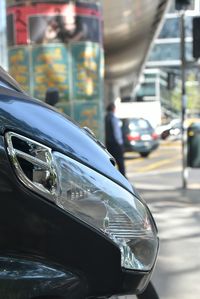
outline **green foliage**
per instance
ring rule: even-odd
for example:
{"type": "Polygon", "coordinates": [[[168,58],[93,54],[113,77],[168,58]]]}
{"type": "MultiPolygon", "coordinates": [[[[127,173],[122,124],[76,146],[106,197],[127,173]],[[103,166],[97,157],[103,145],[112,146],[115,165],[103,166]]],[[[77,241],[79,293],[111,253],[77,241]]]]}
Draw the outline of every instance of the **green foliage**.
{"type": "Polygon", "coordinates": [[[179,112],[181,111],[181,81],[178,81],[178,83],[173,91],[172,90],[171,97],[171,105],[173,108],[174,109],[179,112]]]}
{"type": "Polygon", "coordinates": [[[187,97],[188,101],[187,108],[190,110],[196,110],[200,111],[200,89],[199,82],[195,81],[195,76],[196,75],[192,74],[187,78],[190,79],[186,82],[190,84],[185,85],[187,86],[187,97]]]}
{"type": "MultiPolygon", "coordinates": [[[[196,81],[195,75],[194,73],[190,73],[188,76],[186,83],[187,106],[187,109],[190,111],[195,111],[200,112],[200,85],[198,81],[196,81]]],[[[181,111],[181,81],[178,81],[178,82],[175,88],[172,92],[171,97],[171,103],[172,107],[178,111],[181,111]]]]}

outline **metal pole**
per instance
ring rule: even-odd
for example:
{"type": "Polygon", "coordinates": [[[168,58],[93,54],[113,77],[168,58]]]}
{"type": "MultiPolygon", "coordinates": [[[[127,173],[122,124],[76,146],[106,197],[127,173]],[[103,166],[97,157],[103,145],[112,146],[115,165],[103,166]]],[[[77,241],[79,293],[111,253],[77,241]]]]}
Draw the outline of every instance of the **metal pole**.
{"type": "Polygon", "coordinates": [[[182,180],[183,188],[187,188],[187,179],[188,175],[187,168],[187,133],[185,129],[186,110],[187,104],[187,98],[185,85],[186,77],[185,71],[186,69],[185,48],[185,12],[183,9],[181,12],[180,18],[180,22],[181,42],[181,68],[182,88],[182,96],[181,101],[182,107],[181,111],[182,131],[182,180]]]}

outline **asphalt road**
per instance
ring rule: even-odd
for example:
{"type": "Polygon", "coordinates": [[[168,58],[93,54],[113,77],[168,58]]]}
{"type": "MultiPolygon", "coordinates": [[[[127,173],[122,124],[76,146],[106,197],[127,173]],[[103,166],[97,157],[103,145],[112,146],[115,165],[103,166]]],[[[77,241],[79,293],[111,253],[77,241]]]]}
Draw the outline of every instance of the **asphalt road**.
{"type": "MultiPolygon", "coordinates": [[[[153,275],[152,280],[156,288],[161,299],[200,299],[200,285],[199,281],[200,275],[200,178],[200,169],[188,169],[187,189],[182,189],[182,174],[181,143],[176,141],[162,143],[159,149],[152,153],[149,158],[145,159],[141,158],[136,154],[126,154],[126,161],[127,177],[136,187],[149,206],[152,212],[158,226],[160,242],[160,248],[157,263],[153,275]]],[[[128,296],[133,299],[136,296],[128,296]]]]}
{"type": "MultiPolygon", "coordinates": [[[[137,188],[152,189],[157,190],[182,188],[183,184],[182,157],[181,141],[164,141],[156,151],[152,152],[148,158],[142,158],[136,153],[125,153],[125,162],[127,173],[128,178],[137,188]]],[[[200,173],[199,169],[193,169],[187,168],[186,171],[188,173],[187,182],[188,187],[193,188],[199,187],[200,185],[199,175],[200,173]]]]}

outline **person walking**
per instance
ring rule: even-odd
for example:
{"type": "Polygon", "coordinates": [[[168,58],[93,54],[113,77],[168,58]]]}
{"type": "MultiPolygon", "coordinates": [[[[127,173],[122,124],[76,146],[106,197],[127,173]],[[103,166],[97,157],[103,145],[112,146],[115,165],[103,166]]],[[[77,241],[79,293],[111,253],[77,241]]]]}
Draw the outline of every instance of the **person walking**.
{"type": "Polygon", "coordinates": [[[107,111],[105,118],[105,141],[107,149],[111,155],[115,158],[119,171],[125,176],[124,152],[123,140],[122,133],[119,120],[116,116],[115,113],[116,107],[114,103],[109,103],[106,109],[107,111]]]}

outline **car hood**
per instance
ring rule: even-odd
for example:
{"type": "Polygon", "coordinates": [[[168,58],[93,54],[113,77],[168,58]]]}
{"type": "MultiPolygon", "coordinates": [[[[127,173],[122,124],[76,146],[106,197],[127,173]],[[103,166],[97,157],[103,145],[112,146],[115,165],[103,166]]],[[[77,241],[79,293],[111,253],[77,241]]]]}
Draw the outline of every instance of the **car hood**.
{"type": "Polygon", "coordinates": [[[33,99],[26,95],[15,91],[4,88],[0,88],[0,134],[2,135],[7,131],[13,131],[48,146],[54,150],[58,151],[71,157],[115,181],[131,192],[138,194],[125,177],[121,175],[119,171],[113,166],[110,155],[86,132],[71,120],[50,106],[38,100],[33,99]]]}

